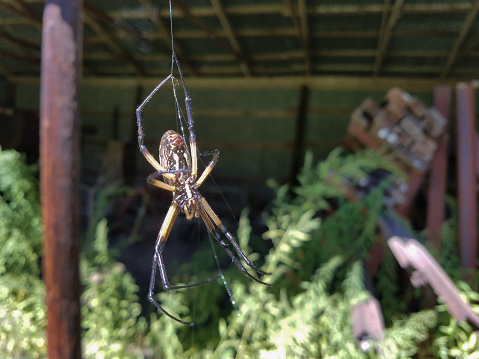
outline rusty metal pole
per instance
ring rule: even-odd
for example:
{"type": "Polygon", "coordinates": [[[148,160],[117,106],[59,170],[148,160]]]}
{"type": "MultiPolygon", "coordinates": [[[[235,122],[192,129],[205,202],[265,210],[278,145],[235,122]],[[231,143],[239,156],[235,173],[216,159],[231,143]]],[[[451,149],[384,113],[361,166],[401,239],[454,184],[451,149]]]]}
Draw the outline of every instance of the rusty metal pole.
{"type": "Polygon", "coordinates": [[[47,320],[47,338],[48,358],[53,359],[81,358],[80,289],[78,261],[80,241],[80,207],[79,190],[80,162],[79,93],[79,82],[81,78],[82,40],[82,20],[83,0],[46,0],[43,21],[41,73],[40,126],[40,150],[41,166],[40,175],[42,216],[44,228],[43,256],[43,271],[46,288],[47,320]]]}
{"type": "Polygon", "coordinates": [[[477,193],[475,169],[475,159],[476,151],[475,147],[476,135],[474,105],[474,90],[470,84],[462,83],[457,85],[456,90],[457,124],[457,161],[458,183],[458,218],[460,253],[460,264],[463,269],[476,269],[477,257],[477,193]]]}

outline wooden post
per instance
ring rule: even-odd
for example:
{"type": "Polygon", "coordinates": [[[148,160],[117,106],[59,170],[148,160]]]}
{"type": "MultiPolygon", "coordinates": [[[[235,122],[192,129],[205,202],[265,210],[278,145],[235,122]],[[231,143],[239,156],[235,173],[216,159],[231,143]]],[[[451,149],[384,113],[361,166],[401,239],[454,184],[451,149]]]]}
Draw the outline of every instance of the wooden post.
{"type": "Polygon", "coordinates": [[[475,158],[476,152],[475,148],[476,136],[474,105],[474,90],[470,84],[462,83],[457,85],[456,92],[457,120],[457,161],[458,183],[458,218],[460,253],[460,264],[463,269],[467,269],[476,268],[477,258],[477,193],[475,169],[475,158]]]}
{"type": "Polygon", "coordinates": [[[292,158],[290,177],[290,185],[293,186],[298,184],[297,177],[300,172],[303,165],[305,148],[304,142],[305,142],[306,121],[307,117],[309,94],[309,89],[305,84],[301,89],[297,114],[296,123],[294,143],[292,158]]]}
{"type": "MultiPolygon", "coordinates": [[[[447,175],[447,160],[448,138],[446,133],[438,140],[438,149],[430,165],[429,178],[428,202],[427,215],[427,240],[439,253],[441,248],[441,228],[444,221],[445,213],[445,202],[447,175]]],[[[437,86],[434,90],[434,106],[446,119],[450,118],[449,114],[450,106],[451,90],[450,86],[437,86]]]]}
{"type": "Polygon", "coordinates": [[[79,187],[80,173],[79,90],[79,82],[81,78],[82,38],[81,14],[83,9],[83,0],[46,0],[43,20],[41,73],[40,126],[40,144],[41,166],[40,175],[42,214],[44,227],[43,258],[43,271],[46,288],[47,320],[47,338],[48,358],[53,359],[81,358],[80,290],[78,260],[80,241],[80,210],[79,187]]]}

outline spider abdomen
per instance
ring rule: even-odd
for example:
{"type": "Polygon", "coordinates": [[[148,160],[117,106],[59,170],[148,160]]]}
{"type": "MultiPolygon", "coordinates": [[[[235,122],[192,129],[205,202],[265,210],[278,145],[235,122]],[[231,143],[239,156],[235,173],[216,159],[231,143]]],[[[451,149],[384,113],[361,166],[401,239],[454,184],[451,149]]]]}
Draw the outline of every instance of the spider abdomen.
{"type": "MultiPolygon", "coordinates": [[[[166,171],[176,171],[190,169],[190,161],[189,156],[185,142],[182,136],[173,130],[169,130],[164,133],[160,141],[159,150],[159,155],[160,165],[166,169],[166,171]]],[[[179,178],[182,175],[188,173],[179,173],[179,178]]]]}

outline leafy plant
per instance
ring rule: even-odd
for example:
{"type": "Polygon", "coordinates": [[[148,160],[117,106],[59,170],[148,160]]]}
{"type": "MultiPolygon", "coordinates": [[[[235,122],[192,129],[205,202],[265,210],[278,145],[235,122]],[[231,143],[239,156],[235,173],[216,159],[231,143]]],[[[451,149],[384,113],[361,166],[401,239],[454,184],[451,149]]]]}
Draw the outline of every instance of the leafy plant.
{"type": "MultiPolygon", "coordinates": [[[[263,270],[272,272],[271,276],[265,278],[274,288],[268,288],[248,280],[234,267],[221,271],[231,291],[232,303],[221,280],[194,289],[158,293],[158,300],[175,316],[196,322],[195,328],[186,327],[155,311],[141,308],[134,279],[115,258],[115,252],[108,249],[108,223],[101,217],[110,200],[128,189],[108,187],[97,193],[98,202],[90,211],[92,225],[86,236],[80,266],[84,291],[81,297],[84,357],[123,358],[308,358],[327,357],[350,358],[405,358],[420,353],[418,344],[430,338],[428,352],[439,358],[477,358],[478,344],[476,335],[469,325],[455,322],[442,305],[407,316],[407,296],[399,298],[395,259],[387,253],[375,281],[388,327],[381,342],[373,343],[369,353],[362,353],[352,337],[350,307],[371,295],[364,287],[363,261],[376,237],[375,222],[381,210],[384,183],[357,204],[347,201],[341,187],[333,182],[346,176],[356,182],[372,169],[381,168],[395,171],[388,163],[372,152],[345,155],[338,150],[333,152],[328,159],[315,166],[309,155],[300,178],[300,186],[294,189],[294,197],[287,186],[276,186],[277,196],[271,211],[265,218],[268,229],[263,235],[263,240],[270,245],[267,253],[250,255],[258,263],[264,257],[263,270]]],[[[40,278],[41,228],[38,184],[31,171],[36,169],[26,166],[16,151],[0,151],[0,331],[0,357],[44,358],[46,349],[45,326],[44,285],[40,278]]],[[[210,248],[201,248],[192,256],[193,269],[184,265],[174,268],[174,283],[198,281],[185,273],[200,273],[205,276],[215,275],[218,269],[203,259],[213,255],[210,248]]],[[[248,212],[244,211],[240,219],[238,242],[245,252],[251,253],[251,238],[255,238],[248,219],[248,212]]],[[[454,273],[456,259],[453,218],[445,228],[448,254],[444,258],[449,265],[448,270],[454,273]]],[[[479,295],[463,283],[459,283],[463,296],[472,302],[479,300],[479,295]]],[[[226,259],[223,251],[217,251],[217,259],[221,264],[226,259]]],[[[253,248],[268,248],[256,244],[253,248]]]]}
{"type": "Polygon", "coordinates": [[[140,317],[141,309],[136,293],[138,289],[131,274],[126,271],[124,265],[114,261],[108,252],[107,231],[106,219],[98,223],[88,257],[93,259],[88,260],[86,256],[81,260],[81,272],[85,289],[82,295],[82,325],[84,329],[84,348],[85,356],[95,358],[100,352],[106,357],[137,358],[142,353],[141,338],[147,327],[146,321],[140,317]]]}
{"type": "Polygon", "coordinates": [[[46,350],[46,344],[44,331],[46,310],[44,303],[45,294],[43,284],[40,278],[39,260],[41,252],[42,231],[38,190],[38,183],[35,177],[36,167],[26,165],[23,156],[12,150],[4,150],[0,149],[0,300],[0,358],[16,357],[41,358],[45,356],[46,350]]]}

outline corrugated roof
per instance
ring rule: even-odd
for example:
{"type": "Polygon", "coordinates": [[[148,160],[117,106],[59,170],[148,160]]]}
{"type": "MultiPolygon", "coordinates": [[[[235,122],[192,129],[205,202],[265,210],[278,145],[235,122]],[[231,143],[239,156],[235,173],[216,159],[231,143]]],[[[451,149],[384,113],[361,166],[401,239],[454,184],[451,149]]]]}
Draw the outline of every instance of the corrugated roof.
{"type": "MultiPolygon", "coordinates": [[[[467,79],[475,78],[479,72],[479,1],[431,0],[338,1],[334,0],[272,0],[264,1],[248,0],[173,0],[173,25],[176,51],[187,76],[198,77],[313,76],[330,75],[418,78],[467,79]]],[[[84,53],[84,76],[92,78],[112,77],[159,76],[167,73],[170,65],[170,27],[168,2],[164,0],[85,0],[84,53]]],[[[8,78],[40,75],[41,24],[44,0],[1,0],[0,5],[0,73],[8,78]]]]}

